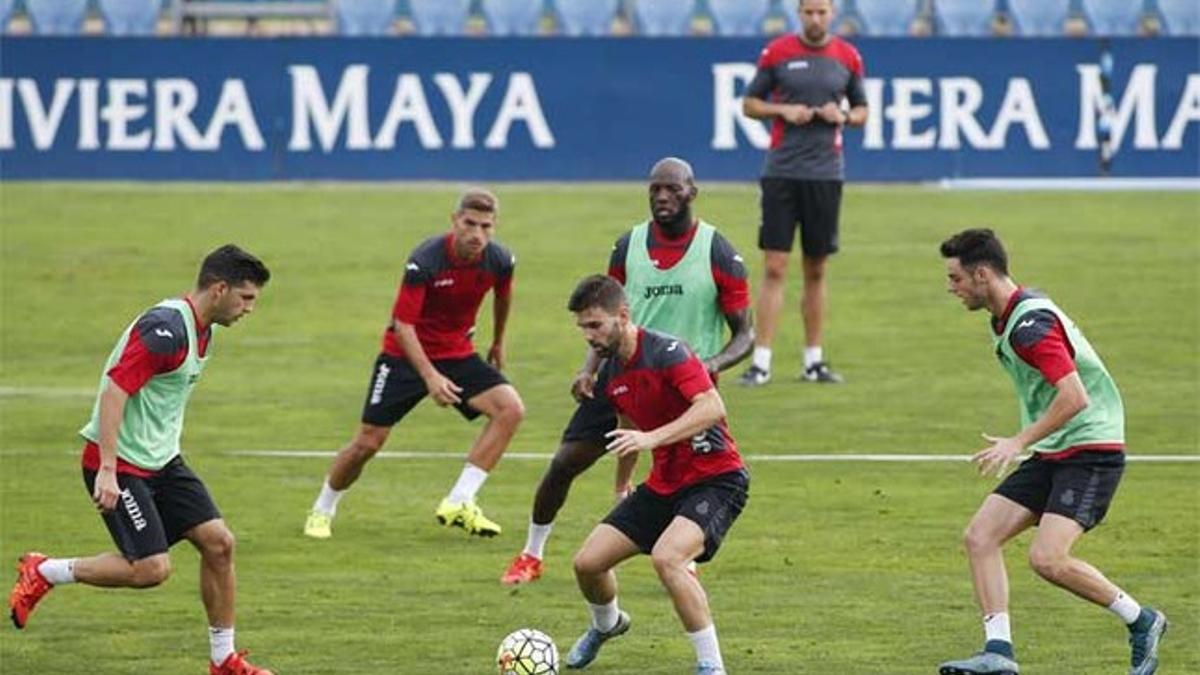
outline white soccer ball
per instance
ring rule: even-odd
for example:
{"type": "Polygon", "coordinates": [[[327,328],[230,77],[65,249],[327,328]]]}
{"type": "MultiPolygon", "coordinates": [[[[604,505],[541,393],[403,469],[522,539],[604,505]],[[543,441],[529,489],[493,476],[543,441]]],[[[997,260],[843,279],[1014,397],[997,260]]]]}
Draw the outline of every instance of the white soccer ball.
{"type": "Polygon", "coordinates": [[[559,675],[559,660],[557,647],[551,638],[543,632],[533,629],[526,628],[512,632],[504,638],[499,647],[496,658],[498,673],[502,675],[559,675]]]}

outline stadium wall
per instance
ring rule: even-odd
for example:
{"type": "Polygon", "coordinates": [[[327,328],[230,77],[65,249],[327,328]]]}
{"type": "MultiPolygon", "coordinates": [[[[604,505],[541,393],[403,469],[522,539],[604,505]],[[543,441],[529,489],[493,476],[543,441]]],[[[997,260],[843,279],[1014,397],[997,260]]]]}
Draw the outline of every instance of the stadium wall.
{"type": "MultiPolygon", "coordinates": [[[[308,179],[640,180],[653,160],[670,153],[689,158],[706,180],[750,180],[758,175],[768,135],[762,124],[741,117],[739,98],[764,41],[753,39],[124,39],[7,37],[0,42],[0,176],[6,179],[273,180],[308,179]]],[[[1111,130],[1114,176],[1200,177],[1200,41],[1195,38],[974,40],[901,38],[856,40],[866,63],[871,122],[845,135],[848,175],[853,180],[904,181],[983,177],[1097,176],[1105,128],[1111,130]],[[1101,53],[1111,53],[1112,107],[1105,116],[1101,53]]]]}

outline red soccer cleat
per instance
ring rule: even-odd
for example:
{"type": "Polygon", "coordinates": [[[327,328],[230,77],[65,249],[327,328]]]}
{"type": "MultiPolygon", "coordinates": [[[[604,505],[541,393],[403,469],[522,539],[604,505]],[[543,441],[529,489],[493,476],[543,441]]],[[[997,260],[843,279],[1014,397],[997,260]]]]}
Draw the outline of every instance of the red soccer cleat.
{"type": "Polygon", "coordinates": [[[37,604],[53,587],[38,570],[38,566],[48,558],[44,554],[33,552],[28,552],[20,557],[17,567],[18,578],[10,594],[9,602],[11,619],[17,629],[23,629],[27,623],[29,616],[37,604]]]}
{"type": "Polygon", "coordinates": [[[210,663],[209,675],[273,675],[272,671],[257,667],[245,660],[248,651],[243,650],[231,654],[219,665],[210,663]]]}
{"type": "Polygon", "coordinates": [[[542,574],[543,565],[541,560],[526,553],[522,553],[513,560],[508,569],[501,578],[501,583],[507,585],[516,585],[537,580],[542,574]]]}

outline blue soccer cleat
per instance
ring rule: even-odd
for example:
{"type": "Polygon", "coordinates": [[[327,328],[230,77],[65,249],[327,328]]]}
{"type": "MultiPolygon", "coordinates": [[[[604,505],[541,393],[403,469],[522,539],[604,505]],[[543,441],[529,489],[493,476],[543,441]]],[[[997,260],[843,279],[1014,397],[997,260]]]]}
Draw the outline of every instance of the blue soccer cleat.
{"type": "Polygon", "coordinates": [[[620,610],[617,624],[610,631],[602,632],[592,626],[577,640],[568,653],[566,661],[567,667],[571,669],[582,669],[594,661],[603,643],[628,631],[631,624],[631,617],[625,612],[620,610]]]}
{"type": "Polygon", "coordinates": [[[1014,660],[997,653],[983,651],[976,654],[966,659],[946,662],[939,666],[939,675],[1017,675],[1019,671],[1019,666],[1014,660]]]}
{"type": "Polygon", "coordinates": [[[723,667],[708,661],[702,661],[697,664],[695,675],[727,675],[726,671],[723,667]]]}
{"type": "Polygon", "coordinates": [[[1143,609],[1143,615],[1135,623],[1130,625],[1130,632],[1129,641],[1131,649],[1131,662],[1130,675],[1151,675],[1156,672],[1158,665],[1158,646],[1168,627],[1168,622],[1164,614],[1160,611],[1148,607],[1143,609]]]}

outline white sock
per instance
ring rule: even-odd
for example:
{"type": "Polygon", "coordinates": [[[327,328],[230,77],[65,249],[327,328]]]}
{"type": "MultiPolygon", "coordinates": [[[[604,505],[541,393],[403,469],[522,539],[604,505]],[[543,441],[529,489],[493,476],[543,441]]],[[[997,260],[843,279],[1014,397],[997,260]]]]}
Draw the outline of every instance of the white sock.
{"type": "Polygon", "coordinates": [[[695,632],[686,633],[696,652],[698,662],[709,662],[719,667],[724,668],[717,637],[715,625],[711,624],[707,627],[695,632]]]}
{"type": "Polygon", "coordinates": [[[770,347],[755,346],[753,351],[752,360],[752,365],[761,370],[769,372],[771,367],[772,351],[770,347]]]}
{"type": "Polygon", "coordinates": [[[527,541],[523,552],[540,560],[544,558],[544,548],[553,527],[553,523],[541,524],[537,524],[531,520],[528,530],[527,541]]]}
{"type": "Polygon", "coordinates": [[[344,494],[346,490],[336,490],[330,487],[328,476],[323,483],[319,494],[313,505],[312,509],[330,516],[335,515],[338,503],[344,494]]]}
{"type": "Polygon", "coordinates": [[[74,573],[74,567],[77,559],[59,559],[51,558],[44,561],[38,565],[38,572],[52,585],[57,585],[73,583],[76,581],[74,573]]]}
{"type": "Polygon", "coordinates": [[[985,633],[985,640],[1001,640],[1012,644],[1009,616],[1007,612],[999,612],[982,617],[983,621],[985,633]]]}
{"type": "Polygon", "coordinates": [[[1126,624],[1130,624],[1137,620],[1141,612],[1141,607],[1139,603],[1122,591],[1119,591],[1117,597],[1112,604],[1108,605],[1107,609],[1121,618],[1126,624]]]}
{"type": "Polygon", "coordinates": [[[805,369],[806,369],[823,360],[823,350],[821,346],[806,346],[804,350],[804,359],[805,369]]]}
{"type": "Polygon", "coordinates": [[[219,665],[225,661],[228,656],[234,652],[234,637],[235,631],[233,627],[223,628],[210,626],[209,631],[211,655],[210,658],[213,663],[219,665]]]}
{"type": "Polygon", "coordinates": [[[472,501],[488,476],[487,472],[468,462],[464,467],[457,481],[451,490],[448,496],[449,501],[456,503],[472,501]]]}
{"type": "Polygon", "coordinates": [[[593,627],[602,632],[607,632],[615,628],[619,620],[619,610],[617,600],[615,597],[612,601],[603,605],[599,605],[588,603],[592,616],[592,621],[593,627]]]}

